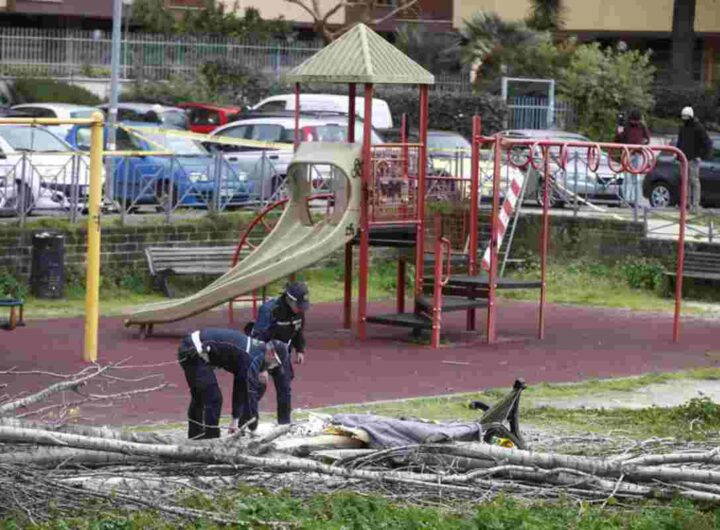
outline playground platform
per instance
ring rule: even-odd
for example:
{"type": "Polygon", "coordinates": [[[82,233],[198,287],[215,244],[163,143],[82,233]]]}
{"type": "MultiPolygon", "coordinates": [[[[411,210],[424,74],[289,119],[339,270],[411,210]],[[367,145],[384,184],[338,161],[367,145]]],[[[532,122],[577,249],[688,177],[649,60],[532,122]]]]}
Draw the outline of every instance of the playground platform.
{"type": "MultiPolygon", "coordinates": [[[[634,375],[654,371],[670,371],[717,365],[720,359],[720,320],[683,317],[681,343],[671,342],[672,314],[648,313],[548,304],[545,340],[536,339],[537,303],[503,302],[498,311],[498,343],[486,346],[480,333],[465,331],[465,312],[443,315],[443,341],[439,350],[411,342],[409,329],[368,325],[368,339],[360,342],[351,331],[341,328],[341,303],[315,304],[307,316],[307,363],[296,368],[293,405],[298,408],[473,391],[489,387],[507,387],[519,376],[532,383],[576,381],[591,378],[634,375]]],[[[84,391],[107,394],[119,393],[130,387],[153,386],[163,381],[175,386],[111,403],[80,406],[80,419],[87,423],[130,424],[184,420],[189,398],[186,382],[176,360],[176,348],[180,338],[188,331],[205,326],[227,327],[227,312],[214,311],[177,323],[158,326],[151,337],[140,341],[136,329],[124,329],[121,318],[103,318],[100,325],[99,362],[104,364],[130,358],[126,365],[137,366],[114,373],[126,379],[146,379],[132,383],[114,380],[88,386],[84,391]]],[[[27,326],[5,334],[0,349],[0,371],[9,370],[73,373],[85,367],[81,360],[84,321],[77,319],[29,320],[27,326]]],[[[0,375],[0,394],[13,395],[37,390],[58,380],[44,375],[0,375]]],[[[218,372],[225,399],[222,412],[229,415],[231,388],[230,374],[218,372]]],[[[369,304],[369,315],[392,311],[390,302],[369,304]]],[[[274,411],[274,392],[271,384],[261,410],[274,411]]],[[[238,310],[237,323],[249,320],[250,310],[238,310]]],[[[76,398],[71,392],[57,397],[71,401],[76,398]]],[[[479,310],[479,325],[486,313],[479,310]]]]}

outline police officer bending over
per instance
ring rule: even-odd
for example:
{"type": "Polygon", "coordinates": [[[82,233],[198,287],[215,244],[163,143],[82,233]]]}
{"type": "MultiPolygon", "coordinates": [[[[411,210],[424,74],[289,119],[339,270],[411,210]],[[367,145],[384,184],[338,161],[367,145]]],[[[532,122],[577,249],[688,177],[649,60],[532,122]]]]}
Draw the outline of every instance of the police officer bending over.
{"type": "MultiPolygon", "coordinates": [[[[290,403],[290,377],[282,377],[282,372],[287,372],[290,365],[288,350],[284,343],[277,341],[261,342],[235,330],[210,328],[195,331],[182,339],[177,354],[191,392],[191,400],[188,412],[188,438],[193,439],[219,438],[220,434],[219,423],[222,406],[222,396],[214,370],[221,367],[234,375],[232,398],[232,419],[230,434],[236,432],[240,425],[244,425],[254,419],[249,428],[254,431],[257,426],[258,404],[264,390],[259,379],[260,373],[266,371],[274,376],[279,403],[290,403]]],[[[289,407],[278,408],[278,423],[290,423],[289,407]]]]}
{"type": "MultiPolygon", "coordinates": [[[[259,308],[257,322],[249,322],[245,328],[246,333],[259,340],[266,341],[277,340],[287,345],[288,355],[283,360],[282,369],[271,373],[276,389],[283,389],[283,392],[276,392],[277,404],[278,424],[291,423],[291,382],[294,377],[294,371],[289,354],[291,350],[295,349],[295,362],[301,365],[304,361],[305,341],[303,332],[305,321],[304,313],[310,306],[308,289],[304,283],[298,282],[287,283],[282,295],[267,301],[259,308]]],[[[265,387],[267,379],[267,373],[260,373],[261,393],[265,387]]]]}

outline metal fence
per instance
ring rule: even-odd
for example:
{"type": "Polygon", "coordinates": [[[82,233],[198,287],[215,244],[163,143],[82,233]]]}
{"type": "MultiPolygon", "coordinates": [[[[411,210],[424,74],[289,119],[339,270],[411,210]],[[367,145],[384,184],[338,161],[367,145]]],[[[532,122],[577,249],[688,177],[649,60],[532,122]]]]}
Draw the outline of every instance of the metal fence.
{"type": "MultiPolygon", "coordinates": [[[[317,42],[297,42],[290,44],[277,41],[257,42],[245,42],[225,36],[202,35],[198,36],[176,36],[136,33],[131,33],[122,39],[121,56],[121,75],[131,79],[166,80],[176,76],[195,77],[198,68],[209,61],[222,60],[244,65],[250,70],[279,78],[286,71],[298,65],[321,49],[322,45],[317,42]]],[[[111,36],[110,32],[52,29],[0,27],[0,74],[12,76],[26,74],[63,77],[81,76],[90,77],[109,77],[111,64],[111,36]]],[[[466,74],[446,74],[437,77],[436,90],[469,93],[472,89],[466,74]]]]}
{"type": "Polygon", "coordinates": [[[563,130],[572,130],[575,124],[573,107],[565,101],[557,100],[551,105],[549,98],[543,97],[533,97],[524,96],[520,97],[511,97],[507,98],[508,114],[508,128],[519,129],[540,129],[555,128],[563,130]]]}
{"type": "MultiPolygon", "coordinates": [[[[122,72],[126,77],[146,79],[165,79],[179,75],[195,75],[197,68],[209,61],[221,59],[244,65],[255,71],[278,75],[300,63],[318,51],[318,43],[300,43],[286,44],[278,41],[260,42],[244,42],[224,36],[175,36],[132,33],[122,40],[121,58],[122,72]]],[[[0,29],[0,67],[5,75],[32,73],[55,76],[72,76],[105,77],[109,75],[111,62],[111,36],[110,32],[6,27],[0,29]]]]}

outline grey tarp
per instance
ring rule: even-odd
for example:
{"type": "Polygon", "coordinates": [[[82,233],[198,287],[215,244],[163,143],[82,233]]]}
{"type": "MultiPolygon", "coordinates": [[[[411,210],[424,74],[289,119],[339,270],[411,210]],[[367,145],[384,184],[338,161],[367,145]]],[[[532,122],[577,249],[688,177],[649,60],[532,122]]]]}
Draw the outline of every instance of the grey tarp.
{"type": "Polygon", "coordinates": [[[478,423],[431,423],[415,420],[406,420],[368,414],[338,414],[332,416],[332,424],[352,428],[359,428],[367,432],[371,439],[370,446],[374,448],[382,448],[427,443],[433,443],[451,440],[474,441],[482,440],[482,426],[478,423]]]}

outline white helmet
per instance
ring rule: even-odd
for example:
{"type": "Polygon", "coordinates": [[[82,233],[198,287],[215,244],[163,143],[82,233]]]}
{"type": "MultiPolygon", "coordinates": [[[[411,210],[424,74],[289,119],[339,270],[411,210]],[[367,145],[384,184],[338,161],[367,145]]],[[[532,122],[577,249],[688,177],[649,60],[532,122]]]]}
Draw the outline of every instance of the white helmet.
{"type": "Polygon", "coordinates": [[[687,106],[682,109],[681,113],[681,117],[684,119],[689,118],[693,118],[694,116],[694,112],[692,107],[688,106],[687,106]]]}

